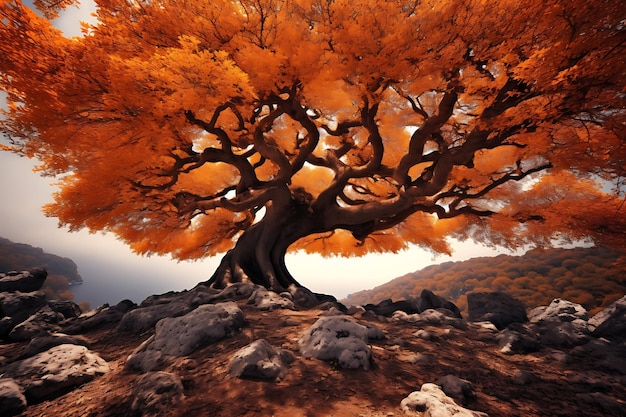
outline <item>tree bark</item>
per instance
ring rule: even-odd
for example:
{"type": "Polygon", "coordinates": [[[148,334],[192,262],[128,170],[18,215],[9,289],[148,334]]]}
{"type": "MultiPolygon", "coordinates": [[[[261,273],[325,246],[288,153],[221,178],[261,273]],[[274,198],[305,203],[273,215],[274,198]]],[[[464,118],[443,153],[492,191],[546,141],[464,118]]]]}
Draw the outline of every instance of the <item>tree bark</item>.
{"type": "Polygon", "coordinates": [[[312,233],[318,232],[315,226],[316,222],[308,209],[308,205],[299,201],[291,195],[286,186],[281,198],[273,199],[266,207],[266,212],[264,217],[244,232],[237,241],[234,248],[225,254],[219,266],[207,284],[216,288],[223,288],[233,283],[242,282],[248,282],[261,285],[275,292],[287,291],[292,287],[302,287],[286,268],[285,257],[288,247],[299,239],[312,233]]]}

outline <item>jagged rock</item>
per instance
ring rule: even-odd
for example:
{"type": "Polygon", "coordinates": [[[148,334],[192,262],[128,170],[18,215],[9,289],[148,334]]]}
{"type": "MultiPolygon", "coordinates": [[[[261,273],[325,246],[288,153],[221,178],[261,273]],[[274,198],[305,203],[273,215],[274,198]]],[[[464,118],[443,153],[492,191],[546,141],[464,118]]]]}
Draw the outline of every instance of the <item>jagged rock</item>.
{"type": "Polygon", "coordinates": [[[440,378],[435,382],[442,389],[445,394],[453,399],[458,403],[462,405],[466,405],[470,402],[476,400],[476,393],[472,383],[464,379],[462,379],[453,375],[447,375],[440,378]]]}
{"type": "Polygon", "coordinates": [[[37,268],[29,271],[13,271],[6,273],[0,273],[0,292],[20,292],[25,293],[37,291],[41,289],[47,277],[47,271],[41,268],[37,268]]]}
{"type": "Polygon", "coordinates": [[[126,313],[121,319],[117,329],[122,332],[141,333],[152,328],[162,319],[183,316],[189,312],[194,308],[184,299],[177,299],[169,302],[158,304],[149,304],[132,310],[126,313]]]}
{"type": "Polygon", "coordinates": [[[112,307],[105,305],[97,309],[82,315],[73,320],[70,324],[64,326],[63,331],[68,334],[79,334],[84,333],[101,326],[105,324],[119,322],[126,313],[137,307],[135,303],[129,300],[124,300],[112,307]]]}
{"type": "Polygon", "coordinates": [[[468,310],[469,321],[491,321],[500,331],[508,325],[512,323],[522,323],[528,321],[524,304],[518,300],[505,293],[499,292],[488,293],[484,292],[477,292],[467,294],[468,310]]]}
{"type": "Polygon", "coordinates": [[[146,416],[166,416],[171,414],[171,411],[181,404],[184,400],[183,385],[181,380],[177,375],[163,371],[144,374],[135,381],[132,392],[133,401],[131,407],[135,415],[146,416]]]}
{"type": "Polygon", "coordinates": [[[587,322],[589,326],[593,336],[597,337],[616,338],[626,338],[626,296],[624,296],[607,307],[598,313],[587,322]]]}
{"type": "Polygon", "coordinates": [[[324,316],[317,320],[311,328],[307,330],[303,337],[299,340],[300,350],[304,357],[312,357],[327,361],[336,361],[341,368],[348,369],[355,369],[362,368],[367,371],[370,367],[371,355],[371,349],[367,344],[369,331],[367,327],[359,324],[349,317],[345,316],[324,316]]]}
{"type": "Polygon", "coordinates": [[[150,338],[131,354],[127,361],[127,367],[146,372],[156,370],[170,357],[177,357],[187,355],[198,349],[225,338],[243,326],[244,320],[243,313],[235,302],[226,302],[213,305],[209,304],[200,306],[183,316],[163,319],[157,323],[154,336],[150,338]]]}
{"type": "Polygon", "coordinates": [[[88,347],[90,346],[87,340],[79,336],[72,336],[59,333],[35,337],[31,339],[29,343],[19,356],[20,359],[27,358],[50,349],[52,347],[64,344],[78,345],[88,347]]]}
{"type": "Polygon", "coordinates": [[[572,321],[543,321],[537,324],[537,329],[540,335],[540,341],[542,345],[568,348],[584,344],[588,342],[590,338],[587,322],[580,319],[576,319],[572,321]]]}
{"type": "Polygon", "coordinates": [[[49,306],[45,305],[26,320],[20,323],[13,328],[9,334],[9,339],[15,341],[27,341],[34,337],[44,335],[50,332],[59,330],[60,326],[57,324],[64,318],[63,315],[52,310],[49,306]]]}
{"type": "Polygon", "coordinates": [[[291,294],[287,293],[280,295],[263,287],[258,287],[251,295],[248,300],[248,303],[254,305],[261,310],[288,309],[295,309],[295,306],[293,302],[290,298],[291,294]]]}
{"type": "Polygon", "coordinates": [[[0,294],[0,312],[2,315],[11,317],[16,324],[25,320],[46,304],[46,296],[43,291],[39,291],[24,293],[17,291],[11,293],[5,292],[0,294]]]}
{"type": "Polygon", "coordinates": [[[418,410],[421,417],[487,417],[488,415],[484,413],[467,409],[455,403],[453,399],[447,396],[436,384],[428,383],[422,385],[421,390],[413,392],[401,402],[402,409],[408,414],[418,410]]]}
{"type": "Polygon", "coordinates": [[[539,340],[534,336],[523,332],[511,329],[505,329],[496,336],[496,340],[497,340],[501,349],[500,351],[505,354],[524,354],[538,351],[540,348],[539,340]]]}
{"type": "Polygon", "coordinates": [[[530,311],[528,315],[530,322],[540,322],[544,321],[561,322],[571,322],[575,320],[588,320],[589,316],[587,310],[579,304],[574,303],[563,299],[555,299],[547,306],[538,307],[530,311]]]}
{"type": "Polygon", "coordinates": [[[79,317],[82,313],[81,309],[75,302],[68,300],[54,300],[46,302],[48,306],[55,312],[62,314],[64,319],[69,319],[79,317]]]}
{"type": "Polygon", "coordinates": [[[109,371],[109,366],[103,359],[83,346],[63,344],[29,358],[14,362],[6,366],[4,370],[5,376],[12,378],[24,389],[26,397],[33,402],[37,402],[58,396],[77,386],[85,383],[109,371]]]}
{"type": "Polygon", "coordinates": [[[407,314],[415,314],[420,312],[419,307],[413,300],[402,300],[394,302],[390,298],[382,301],[377,304],[368,304],[364,306],[365,310],[374,312],[375,314],[380,316],[391,317],[395,312],[399,311],[403,312],[407,314]]]}
{"type": "Polygon", "coordinates": [[[25,397],[23,388],[18,385],[12,378],[4,378],[0,380],[0,415],[5,416],[13,416],[19,414],[27,408],[27,402],[25,397]]]}
{"type": "Polygon", "coordinates": [[[408,314],[402,311],[397,311],[393,313],[392,320],[394,322],[403,322],[414,323],[418,325],[430,325],[434,326],[445,325],[450,325],[459,329],[466,329],[467,325],[465,321],[454,316],[452,311],[445,309],[436,310],[432,309],[428,309],[418,314],[408,314]]]}
{"type": "Polygon", "coordinates": [[[247,377],[273,380],[277,379],[282,380],[288,371],[288,367],[295,359],[294,355],[290,352],[273,346],[263,339],[259,339],[239,350],[230,361],[229,370],[230,375],[241,378],[247,377]]]}
{"type": "Polygon", "coordinates": [[[435,310],[444,309],[452,312],[452,317],[455,317],[461,320],[462,316],[458,307],[452,302],[434,294],[432,291],[424,289],[420,294],[420,296],[417,300],[418,307],[420,313],[430,309],[435,310]]]}

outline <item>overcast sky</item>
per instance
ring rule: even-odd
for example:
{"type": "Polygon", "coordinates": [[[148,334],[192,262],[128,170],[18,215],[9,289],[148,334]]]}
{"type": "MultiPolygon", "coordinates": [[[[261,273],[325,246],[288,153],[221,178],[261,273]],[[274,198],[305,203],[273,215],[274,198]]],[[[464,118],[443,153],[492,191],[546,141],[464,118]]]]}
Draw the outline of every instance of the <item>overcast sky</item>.
{"type": "MultiPolygon", "coordinates": [[[[52,200],[54,179],[40,177],[31,171],[37,162],[5,152],[0,151],[0,220],[0,235],[15,242],[28,244],[42,248],[48,252],[73,259],[76,263],[85,283],[74,288],[77,302],[88,301],[94,307],[104,303],[114,304],[126,298],[139,302],[149,295],[191,288],[198,282],[208,279],[219,263],[219,258],[210,258],[195,262],[177,262],[167,257],[141,257],[133,254],[127,246],[116,240],[113,235],[90,234],[85,231],[70,234],[65,228],[58,228],[56,219],[44,217],[40,208],[52,200]]],[[[496,255],[497,251],[473,244],[457,245],[453,258],[443,255],[434,258],[431,253],[415,247],[400,254],[374,255],[361,258],[324,258],[320,256],[299,254],[288,255],[287,262],[288,268],[300,283],[315,291],[334,295],[341,298],[352,292],[372,288],[404,274],[415,271],[431,264],[454,260],[462,260],[477,256],[496,255]]],[[[90,21],[94,6],[90,0],[82,0],[80,9],[72,6],[54,22],[68,37],[80,35],[79,21],[90,21]]]]}

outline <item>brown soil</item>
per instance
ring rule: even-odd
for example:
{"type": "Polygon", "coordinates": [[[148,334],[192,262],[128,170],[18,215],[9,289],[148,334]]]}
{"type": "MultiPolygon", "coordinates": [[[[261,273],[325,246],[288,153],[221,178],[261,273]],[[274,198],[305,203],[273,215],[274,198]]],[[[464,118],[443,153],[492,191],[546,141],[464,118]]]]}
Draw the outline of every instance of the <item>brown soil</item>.
{"type": "MultiPolygon", "coordinates": [[[[332,364],[299,356],[297,341],[303,332],[314,323],[323,312],[318,310],[300,311],[283,310],[262,312],[251,306],[240,304],[248,322],[241,332],[230,338],[197,351],[188,357],[178,359],[165,370],[178,374],[183,381],[185,401],[175,409],[164,410],[163,415],[187,417],[202,416],[269,416],[284,417],[343,416],[383,417],[405,415],[400,406],[401,400],[428,382],[434,382],[441,376],[451,374],[473,382],[478,398],[466,407],[486,413],[491,417],[536,416],[598,416],[611,415],[599,404],[590,404],[577,397],[577,393],[600,392],[626,404],[626,377],[618,373],[595,369],[593,361],[588,362],[578,357],[573,361],[560,360],[554,350],[546,348],[536,353],[524,355],[505,355],[499,352],[499,347],[473,325],[466,331],[448,327],[425,327],[436,335],[433,340],[427,341],[412,335],[418,328],[413,325],[382,322],[373,317],[358,317],[359,322],[370,322],[383,330],[388,339],[371,343],[374,361],[371,370],[346,371],[337,368],[332,364]],[[259,338],[264,338],[274,345],[291,350],[297,357],[286,377],[280,383],[233,378],[228,375],[228,362],[236,350],[259,338]],[[520,370],[531,371],[535,377],[531,383],[518,385],[513,382],[514,374],[520,370]]],[[[117,333],[113,324],[82,335],[90,341],[90,349],[100,354],[111,366],[110,372],[56,399],[29,406],[22,416],[130,416],[132,383],[139,375],[123,368],[126,358],[149,334],[136,335],[117,333]]],[[[0,344],[0,354],[10,358],[19,354],[25,344],[0,344]]]]}

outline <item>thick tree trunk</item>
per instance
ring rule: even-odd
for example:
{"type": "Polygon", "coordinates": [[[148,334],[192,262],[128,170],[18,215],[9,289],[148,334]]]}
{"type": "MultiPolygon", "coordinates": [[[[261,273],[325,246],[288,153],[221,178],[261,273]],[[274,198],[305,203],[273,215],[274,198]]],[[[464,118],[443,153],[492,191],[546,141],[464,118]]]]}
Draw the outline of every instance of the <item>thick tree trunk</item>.
{"type": "Polygon", "coordinates": [[[301,286],[287,269],[285,261],[286,252],[289,246],[300,238],[315,232],[315,223],[311,214],[306,211],[306,207],[299,203],[290,196],[282,201],[273,200],[266,208],[265,216],[242,234],[233,249],[226,253],[217,269],[207,284],[217,288],[223,288],[232,283],[241,282],[249,282],[260,285],[277,292],[285,291],[294,286],[301,286]]]}

